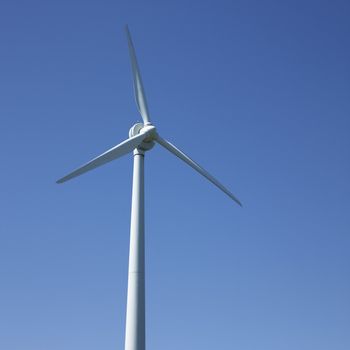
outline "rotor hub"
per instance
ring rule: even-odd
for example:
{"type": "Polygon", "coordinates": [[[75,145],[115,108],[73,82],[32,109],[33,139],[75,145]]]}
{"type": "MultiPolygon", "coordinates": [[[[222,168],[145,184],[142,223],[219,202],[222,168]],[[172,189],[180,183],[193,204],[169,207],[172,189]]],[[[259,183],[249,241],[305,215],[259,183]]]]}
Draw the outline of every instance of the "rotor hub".
{"type": "Polygon", "coordinates": [[[133,137],[139,134],[151,130],[149,129],[154,129],[154,130],[151,135],[144,140],[144,141],[137,147],[143,151],[147,151],[151,149],[155,145],[154,138],[155,140],[156,131],[155,127],[152,124],[148,123],[145,125],[142,123],[136,123],[130,128],[129,133],[129,137],[133,137]]]}
{"type": "Polygon", "coordinates": [[[144,126],[142,123],[137,123],[135,124],[130,128],[129,133],[129,137],[131,137],[135,136],[139,134],[141,130],[144,126]]]}

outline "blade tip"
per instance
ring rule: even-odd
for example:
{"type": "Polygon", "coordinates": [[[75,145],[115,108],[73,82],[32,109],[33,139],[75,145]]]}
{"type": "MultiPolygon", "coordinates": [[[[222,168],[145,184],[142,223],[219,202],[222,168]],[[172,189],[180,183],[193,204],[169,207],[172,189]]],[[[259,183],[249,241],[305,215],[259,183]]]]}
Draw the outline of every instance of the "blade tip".
{"type": "Polygon", "coordinates": [[[243,204],[239,201],[241,200],[239,200],[235,197],[234,196],[230,196],[232,200],[233,199],[236,203],[237,204],[241,207],[243,207],[243,204]]]}
{"type": "Polygon", "coordinates": [[[129,40],[131,36],[128,24],[125,24],[124,28],[125,30],[126,36],[127,34],[127,36],[129,40]]]}
{"type": "Polygon", "coordinates": [[[67,181],[68,180],[70,179],[66,177],[66,176],[61,178],[57,180],[56,179],[56,184],[61,184],[67,181]]]}

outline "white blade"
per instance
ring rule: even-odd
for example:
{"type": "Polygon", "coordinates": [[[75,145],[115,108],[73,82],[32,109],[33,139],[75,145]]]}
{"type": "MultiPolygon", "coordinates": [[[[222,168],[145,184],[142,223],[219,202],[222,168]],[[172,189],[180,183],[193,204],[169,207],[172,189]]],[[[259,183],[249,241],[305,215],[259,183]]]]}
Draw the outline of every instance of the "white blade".
{"type": "Polygon", "coordinates": [[[142,117],[144,124],[149,123],[150,121],[147,103],[140,72],[137,60],[135,51],[129,30],[127,25],[126,28],[125,27],[128,43],[129,51],[131,62],[133,75],[134,85],[134,90],[136,102],[139,111],[142,117]]]}
{"type": "Polygon", "coordinates": [[[57,181],[57,183],[62,183],[80,175],[102,165],[120,157],[132,151],[139,146],[142,142],[147,136],[147,132],[142,134],[139,134],[124,141],[103,153],[79,168],[62,178],[57,181]]]}
{"type": "Polygon", "coordinates": [[[172,153],[179,158],[185,162],[211,182],[220,189],[238,204],[242,206],[241,202],[224,186],[217,180],[205,170],[189,157],[169,142],[165,140],[159,136],[158,135],[156,141],[161,145],[172,153]]]}

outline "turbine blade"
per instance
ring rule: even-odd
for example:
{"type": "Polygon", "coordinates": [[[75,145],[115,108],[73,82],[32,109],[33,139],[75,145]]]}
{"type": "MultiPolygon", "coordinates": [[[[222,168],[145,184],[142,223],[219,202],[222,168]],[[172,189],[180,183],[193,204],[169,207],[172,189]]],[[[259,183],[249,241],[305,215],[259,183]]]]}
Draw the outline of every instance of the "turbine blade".
{"type": "Polygon", "coordinates": [[[138,64],[134,47],[131,36],[128,26],[125,27],[127,37],[130,57],[132,68],[133,75],[134,91],[137,106],[140,113],[142,117],[144,124],[149,123],[150,121],[147,103],[140,72],[138,64]]]}
{"type": "Polygon", "coordinates": [[[157,142],[176,156],[182,160],[202,175],[206,178],[212,183],[220,189],[227,195],[232,199],[239,205],[242,206],[241,202],[224,186],[217,180],[199,165],[184,153],[172,144],[166,140],[165,140],[158,135],[156,139],[157,142]]]}
{"type": "Polygon", "coordinates": [[[143,140],[147,137],[148,133],[139,134],[124,141],[103,153],[77,169],[67,175],[56,181],[59,184],[67,181],[73,178],[81,175],[91,170],[111,161],[131,152],[141,144],[143,140]]]}

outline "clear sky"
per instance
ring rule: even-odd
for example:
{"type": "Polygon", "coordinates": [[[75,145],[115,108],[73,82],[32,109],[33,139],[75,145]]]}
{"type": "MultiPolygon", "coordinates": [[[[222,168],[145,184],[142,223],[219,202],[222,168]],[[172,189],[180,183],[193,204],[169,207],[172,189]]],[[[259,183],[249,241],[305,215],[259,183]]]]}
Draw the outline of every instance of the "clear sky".
{"type": "Polygon", "coordinates": [[[63,185],[56,185],[55,180],[127,137],[129,128],[140,119],[134,102],[130,66],[123,26],[128,23],[133,36],[147,94],[151,116],[161,134],[186,152],[232,190],[245,205],[241,208],[182,162],[158,146],[146,157],[147,348],[154,350],[266,350],[350,350],[350,78],[350,6],[348,1],[253,1],[96,1],[26,1],[2,0],[0,7],[0,142],[1,148],[0,219],[0,348],[6,350],[70,350],[123,349],[126,302],[132,163],[132,156],[123,158],[63,185]]]}

